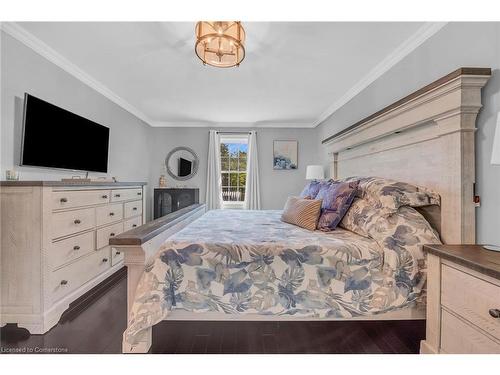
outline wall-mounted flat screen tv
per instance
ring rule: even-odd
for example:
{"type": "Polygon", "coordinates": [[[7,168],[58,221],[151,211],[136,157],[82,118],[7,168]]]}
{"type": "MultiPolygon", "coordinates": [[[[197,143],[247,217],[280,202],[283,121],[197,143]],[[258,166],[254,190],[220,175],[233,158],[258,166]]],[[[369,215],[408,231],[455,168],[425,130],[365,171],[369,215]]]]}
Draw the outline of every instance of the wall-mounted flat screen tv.
{"type": "Polygon", "coordinates": [[[21,166],[29,166],[98,172],[108,172],[109,128],[26,93],[24,100],[23,134],[21,152],[21,166]]]}

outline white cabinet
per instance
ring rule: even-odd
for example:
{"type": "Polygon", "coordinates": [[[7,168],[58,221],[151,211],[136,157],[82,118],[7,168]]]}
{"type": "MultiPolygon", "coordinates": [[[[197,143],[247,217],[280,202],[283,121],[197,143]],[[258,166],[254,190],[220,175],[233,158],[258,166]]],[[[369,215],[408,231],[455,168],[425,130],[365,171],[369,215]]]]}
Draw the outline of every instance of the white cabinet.
{"type": "Polygon", "coordinates": [[[143,183],[132,184],[128,183],[77,185],[38,181],[28,182],[20,181],[16,183],[3,183],[0,187],[1,205],[1,287],[0,324],[15,323],[35,334],[45,333],[56,324],[70,303],[123,267],[123,255],[109,245],[109,238],[144,223],[144,199],[145,191],[143,183]]]}

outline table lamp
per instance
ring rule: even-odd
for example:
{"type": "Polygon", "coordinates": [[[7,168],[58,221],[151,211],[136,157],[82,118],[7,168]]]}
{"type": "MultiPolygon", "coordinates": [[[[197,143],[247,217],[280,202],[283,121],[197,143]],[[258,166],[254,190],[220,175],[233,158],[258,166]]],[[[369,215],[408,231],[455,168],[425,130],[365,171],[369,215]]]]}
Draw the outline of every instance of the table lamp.
{"type": "Polygon", "coordinates": [[[306,169],[306,180],[320,180],[324,179],[324,170],[322,165],[308,165],[306,169]]]}

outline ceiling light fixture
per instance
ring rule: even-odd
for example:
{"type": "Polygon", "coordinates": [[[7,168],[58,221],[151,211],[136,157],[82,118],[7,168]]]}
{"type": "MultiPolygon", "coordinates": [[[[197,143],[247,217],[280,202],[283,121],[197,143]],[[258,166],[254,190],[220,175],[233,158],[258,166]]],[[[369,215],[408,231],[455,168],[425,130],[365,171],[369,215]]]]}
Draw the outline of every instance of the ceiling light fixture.
{"type": "Polygon", "coordinates": [[[201,21],[196,24],[196,39],[195,51],[198,58],[202,61],[205,66],[207,64],[216,67],[221,67],[226,68],[240,65],[245,56],[245,50],[244,46],[245,38],[245,31],[239,21],[201,21]]]}

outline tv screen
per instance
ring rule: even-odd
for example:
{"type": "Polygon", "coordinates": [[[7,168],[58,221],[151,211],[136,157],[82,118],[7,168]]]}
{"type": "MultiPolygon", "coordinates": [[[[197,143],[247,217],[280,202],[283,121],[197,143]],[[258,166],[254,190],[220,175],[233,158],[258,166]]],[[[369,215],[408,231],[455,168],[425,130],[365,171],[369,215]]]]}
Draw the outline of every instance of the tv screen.
{"type": "Polygon", "coordinates": [[[178,176],[181,177],[187,176],[191,174],[192,168],[192,162],[188,160],[181,157],[179,160],[178,176]]]}
{"type": "Polygon", "coordinates": [[[21,165],[28,166],[44,167],[97,172],[107,172],[109,137],[109,128],[101,125],[28,94],[25,93],[21,165]]]}

